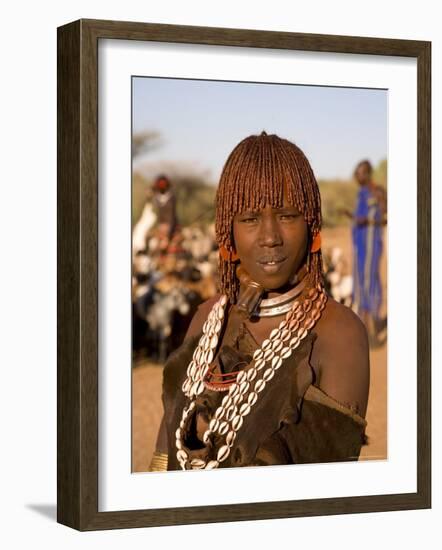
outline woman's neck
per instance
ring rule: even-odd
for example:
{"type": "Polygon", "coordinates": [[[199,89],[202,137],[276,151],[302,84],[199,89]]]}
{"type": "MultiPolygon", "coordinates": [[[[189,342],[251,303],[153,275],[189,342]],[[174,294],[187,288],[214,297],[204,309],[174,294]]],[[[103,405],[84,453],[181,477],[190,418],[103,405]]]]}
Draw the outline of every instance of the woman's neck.
{"type": "Polygon", "coordinates": [[[274,290],[268,290],[263,297],[263,299],[268,299],[277,298],[289,292],[307,276],[308,270],[306,264],[304,263],[291,280],[281,288],[274,290]]]}

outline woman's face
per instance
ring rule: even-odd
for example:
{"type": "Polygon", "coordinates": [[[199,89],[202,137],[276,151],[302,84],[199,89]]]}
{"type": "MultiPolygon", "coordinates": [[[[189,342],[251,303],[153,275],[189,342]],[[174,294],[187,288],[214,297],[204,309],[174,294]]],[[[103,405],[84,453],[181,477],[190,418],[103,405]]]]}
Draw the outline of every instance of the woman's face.
{"type": "Polygon", "coordinates": [[[248,211],[235,215],[233,223],[233,231],[235,248],[242,265],[254,281],[262,285],[265,289],[274,291],[281,290],[288,284],[300,268],[305,260],[308,241],[308,227],[302,214],[284,198],[283,206],[277,209],[267,206],[258,211],[248,211]]]}

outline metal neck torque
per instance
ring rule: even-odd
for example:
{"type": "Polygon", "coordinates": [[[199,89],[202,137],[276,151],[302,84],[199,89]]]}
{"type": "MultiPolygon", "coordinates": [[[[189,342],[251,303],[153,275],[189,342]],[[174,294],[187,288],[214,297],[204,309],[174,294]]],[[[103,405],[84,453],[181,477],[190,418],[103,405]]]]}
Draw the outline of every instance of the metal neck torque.
{"type": "Polygon", "coordinates": [[[279,315],[288,312],[291,308],[295,299],[299,297],[306,286],[305,276],[296,286],[285,293],[276,297],[269,299],[261,300],[257,314],[259,317],[270,317],[279,315]]]}
{"type": "Polygon", "coordinates": [[[295,299],[297,299],[305,288],[307,283],[307,270],[304,265],[298,272],[293,281],[295,286],[286,292],[273,298],[266,299],[262,299],[265,289],[257,283],[251,279],[247,272],[240,267],[237,271],[242,286],[242,290],[238,299],[237,305],[237,309],[247,317],[268,317],[277,316],[286,313],[290,310],[295,299]]]}

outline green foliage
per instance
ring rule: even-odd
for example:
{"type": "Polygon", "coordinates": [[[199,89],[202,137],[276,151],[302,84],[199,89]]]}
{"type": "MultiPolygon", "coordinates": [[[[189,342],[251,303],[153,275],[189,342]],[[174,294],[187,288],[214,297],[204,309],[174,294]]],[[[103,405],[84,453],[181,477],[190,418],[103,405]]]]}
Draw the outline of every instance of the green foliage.
{"type": "Polygon", "coordinates": [[[331,180],[320,180],[318,183],[320,188],[323,222],[323,227],[334,227],[340,225],[349,225],[349,218],[341,212],[345,210],[353,211],[356,199],[358,189],[356,183],[351,181],[331,180]]]}
{"type": "MultiPolygon", "coordinates": [[[[332,227],[351,224],[349,218],[343,214],[343,210],[353,211],[355,206],[358,190],[358,183],[354,180],[321,180],[318,182],[320,189],[322,204],[323,223],[324,227],[332,227]]],[[[387,159],[384,159],[374,168],[373,175],[373,181],[387,189],[387,159]]]]}
{"type": "Polygon", "coordinates": [[[161,146],[161,135],[156,131],[145,131],[141,132],[137,132],[133,134],[132,143],[132,155],[134,159],[139,156],[150,152],[161,146]]]}
{"type": "Polygon", "coordinates": [[[138,220],[141,215],[146,199],[146,193],[149,188],[149,182],[142,177],[139,173],[135,172],[133,175],[132,184],[132,228],[138,220]]]}
{"type": "Polygon", "coordinates": [[[387,189],[387,170],[388,166],[387,159],[383,159],[374,169],[373,174],[373,180],[379,185],[380,185],[386,189],[387,189]]]}
{"type": "Polygon", "coordinates": [[[183,176],[174,180],[174,187],[177,199],[177,215],[179,224],[186,226],[196,223],[205,226],[214,222],[215,213],[214,210],[215,203],[216,187],[205,181],[200,177],[183,176]]]}
{"type": "MultiPolygon", "coordinates": [[[[178,221],[183,227],[195,223],[204,226],[213,223],[216,188],[201,175],[173,175],[172,182],[177,199],[177,211],[178,221]]],[[[319,180],[319,185],[322,203],[323,223],[324,227],[332,227],[350,224],[350,220],[343,214],[343,210],[354,211],[358,188],[356,181],[352,180],[319,180]]],[[[140,216],[147,197],[153,183],[138,173],[133,175],[132,225],[134,225],[140,216]]],[[[375,168],[373,176],[374,181],[387,188],[387,160],[383,159],[375,168]]]]}

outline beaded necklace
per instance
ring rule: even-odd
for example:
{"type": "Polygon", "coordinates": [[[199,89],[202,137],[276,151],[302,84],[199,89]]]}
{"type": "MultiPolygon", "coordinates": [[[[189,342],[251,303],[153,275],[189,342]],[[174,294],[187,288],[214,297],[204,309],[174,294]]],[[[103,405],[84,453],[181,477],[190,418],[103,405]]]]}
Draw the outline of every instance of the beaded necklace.
{"type": "Polygon", "coordinates": [[[311,288],[293,302],[283,321],[270,332],[269,336],[254,353],[250,368],[233,373],[236,379],[228,381],[228,393],[223,398],[220,405],[215,411],[203,436],[203,442],[207,445],[216,433],[223,437],[224,443],[217,449],[216,458],[209,460],[191,458],[184,447],[183,438],[185,426],[189,416],[196,407],[196,399],[204,390],[207,385],[206,379],[215,355],[225,316],[225,310],[227,303],[227,296],[223,295],[214,305],[203,327],[203,332],[187,370],[187,376],[182,386],[183,393],[191,400],[183,410],[181,420],[175,434],[176,438],[177,459],[182,469],[215,469],[228,458],[238,431],[258,400],[260,394],[275,375],[277,371],[300,344],[319,319],[327,301],[327,296],[322,285],[318,284],[316,288],[311,288]]]}

